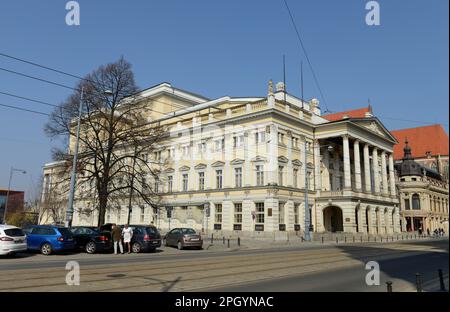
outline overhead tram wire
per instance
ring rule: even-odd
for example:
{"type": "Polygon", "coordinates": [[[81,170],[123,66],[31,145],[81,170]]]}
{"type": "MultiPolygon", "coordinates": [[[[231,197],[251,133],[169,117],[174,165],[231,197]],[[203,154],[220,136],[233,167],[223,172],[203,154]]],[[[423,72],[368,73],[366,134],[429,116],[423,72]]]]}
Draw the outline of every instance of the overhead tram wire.
{"type": "Polygon", "coordinates": [[[26,100],[32,102],[33,102],[44,105],[54,107],[60,107],[57,105],[53,104],[39,100],[33,99],[26,97],[25,97],[18,95],[0,91],[0,94],[6,95],[12,97],[18,98],[19,99],[26,100]]]}
{"type": "Polygon", "coordinates": [[[48,116],[50,116],[50,114],[38,111],[27,109],[15,106],[4,104],[0,103],[0,107],[4,107],[17,110],[33,113],[48,116]]]}
{"type": "Polygon", "coordinates": [[[323,92],[321,88],[317,77],[309,57],[302,39],[300,33],[296,24],[292,13],[287,2],[287,0],[283,0],[285,5],[288,12],[299,42],[309,66],[313,76],[316,86],[325,105],[325,109],[324,113],[328,112],[333,113],[328,108],[327,102],[323,92]]]}

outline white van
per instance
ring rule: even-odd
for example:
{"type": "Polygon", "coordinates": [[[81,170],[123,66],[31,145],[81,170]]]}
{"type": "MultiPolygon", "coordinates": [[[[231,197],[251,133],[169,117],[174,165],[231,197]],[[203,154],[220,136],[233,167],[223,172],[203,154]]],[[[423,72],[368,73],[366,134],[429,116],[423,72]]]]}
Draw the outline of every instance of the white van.
{"type": "Polygon", "coordinates": [[[27,250],[27,242],[25,233],[19,228],[11,225],[0,225],[0,255],[13,254],[19,252],[23,252],[27,250]]]}

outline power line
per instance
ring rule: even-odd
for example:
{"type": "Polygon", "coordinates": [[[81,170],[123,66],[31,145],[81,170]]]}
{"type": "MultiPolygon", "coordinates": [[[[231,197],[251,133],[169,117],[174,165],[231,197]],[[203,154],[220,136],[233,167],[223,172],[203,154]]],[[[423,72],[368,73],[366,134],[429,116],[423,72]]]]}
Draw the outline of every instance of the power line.
{"type": "Polygon", "coordinates": [[[0,56],[1,56],[12,59],[28,64],[42,68],[48,70],[65,75],[82,80],[90,81],[87,79],[82,77],[63,71],[56,69],[43,65],[30,61],[23,59],[10,55],[3,53],[0,52],[0,56]]]}
{"type": "Polygon", "coordinates": [[[33,110],[31,110],[15,106],[3,104],[0,103],[0,106],[8,108],[17,110],[24,111],[37,114],[48,116],[50,116],[50,114],[33,110]]]}
{"type": "Polygon", "coordinates": [[[29,98],[13,94],[5,92],[0,91],[0,94],[6,95],[8,96],[17,98],[41,104],[53,107],[60,107],[57,105],[42,101],[29,98]]]}
{"type": "Polygon", "coordinates": [[[0,67],[0,70],[17,75],[25,77],[31,79],[36,80],[50,84],[65,88],[72,90],[77,91],[78,89],[65,85],[47,80],[22,73],[15,71],[3,68],[4,67],[0,67]]]}
{"type": "Polygon", "coordinates": [[[290,16],[290,18],[294,28],[301,47],[305,56],[313,76],[316,85],[318,89],[322,99],[323,100],[325,105],[325,109],[326,109],[324,113],[329,112],[331,112],[328,108],[327,102],[325,97],[323,93],[316,75],[314,69],[310,60],[304,44],[297,26],[294,19],[291,11],[286,0],[283,0],[287,10],[290,16]]]}

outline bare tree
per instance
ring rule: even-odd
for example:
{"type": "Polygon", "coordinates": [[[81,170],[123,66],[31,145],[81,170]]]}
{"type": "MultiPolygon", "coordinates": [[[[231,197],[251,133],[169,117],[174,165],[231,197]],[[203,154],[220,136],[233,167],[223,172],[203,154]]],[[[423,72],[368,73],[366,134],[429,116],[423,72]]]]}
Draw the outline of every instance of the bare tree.
{"type": "MultiPolygon", "coordinates": [[[[102,66],[95,70],[79,83],[74,92],[68,99],[55,109],[45,127],[45,131],[50,137],[61,136],[67,139],[69,154],[62,150],[54,150],[53,156],[57,160],[65,160],[67,172],[71,166],[72,152],[76,134],[76,118],[82,91],[84,109],[81,123],[80,142],[77,169],[77,192],[84,185],[88,185],[95,189],[96,207],[98,211],[98,225],[104,224],[106,211],[112,201],[124,200],[129,193],[153,207],[157,205],[160,199],[158,195],[153,189],[149,181],[157,180],[159,171],[162,165],[158,160],[151,160],[150,156],[157,149],[160,142],[166,135],[166,130],[156,122],[149,121],[151,107],[136,96],[137,90],[131,65],[121,57],[117,62],[102,66]]],[[[66,174],[67,179],[71,178],[66,174]]]]}

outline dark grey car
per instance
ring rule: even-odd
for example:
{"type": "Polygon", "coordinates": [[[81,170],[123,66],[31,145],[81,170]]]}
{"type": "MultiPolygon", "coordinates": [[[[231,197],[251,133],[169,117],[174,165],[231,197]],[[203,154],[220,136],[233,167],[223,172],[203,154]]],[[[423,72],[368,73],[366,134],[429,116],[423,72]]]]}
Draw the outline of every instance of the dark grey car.
{"type": "Polygon", "coordinates": [[[202,249],[203,241],[201,235],[197,234],[195,230],[191,228],[175,228],[168,232],[165,236],[165,246],[176,246],[179,250],[183,249],[187,247],[191,247],[199,249],[202,249]]]}

